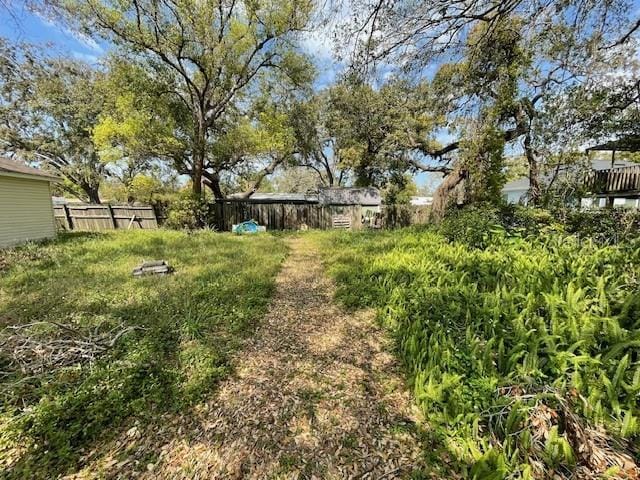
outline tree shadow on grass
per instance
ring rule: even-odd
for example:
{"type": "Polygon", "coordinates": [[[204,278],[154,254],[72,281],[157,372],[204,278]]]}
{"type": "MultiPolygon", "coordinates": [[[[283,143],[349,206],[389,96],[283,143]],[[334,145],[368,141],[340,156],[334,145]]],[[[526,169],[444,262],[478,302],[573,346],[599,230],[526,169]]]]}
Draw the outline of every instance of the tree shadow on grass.
{"type": "MultiPolygon", "coordinates": [[[[113,271],[109,271],[109,264],[94,269],[92,261],[111,257],[123,246],[113,245],[98,252],[90,250],[79,260],[72,255],[62,256],[56,264],[59,273],[72,269],[68,282],[56,280],[55,272],[46,272],[50,267],[34,264],[35,271],[26,278],[14,278],[16,284],[34,290],[28,299],[13,297],[3,309],[13,315],[22,314],[23,322],[38,314],[38,309],[24,311],[25,303],[50,306],[59,317],[71,313],[84,322],[90,322],[94,315],[99,315],[101,319],[141,328],[122,337],[110,352],[91,367],[55,373],[34,380],[31,393],[36,402],[12,420],[11,435],[16,435],[24,447],[17,460],[9,465],[3,478],[49,478],[72,472],[92,450],[122,434],[122,428],[134,420],[144,425],[160,416],[184,409],[215,389],[217,382],[229,372],[228,357],[238,346],[268,303],[279,258],[275,255],[263,258],[263,270],[248,271],[258,254],[256,247],[244,251],[234,247],[232,240],[209,245],[219,256],[211,267],[203,267],[197,255],[177,249],[181,243],[153,242],[146,246],[130,247],[127,256],[113,261],[113,271]],[[140,255],[161,255],[172,251],[172,257],[181,270],[175,276],[131,279],[128,266],[140,255]],[[79,277],[89,286],[84,295],[74,295],[73,278],[79,277]],[[118,291],[106,300],[100,296],[111,289],[118,291]],[[245,292],[246,301],[236,298],[239,287],[245,292]],[[52,288],[59,303],[48,301],[52,288]]],[[[18,397],[5,405],[6,411],[21,409],[18,397]]]]}
{"type": "MultiPolygon", "coordinates": [[[[278,321],[267,321],[261,335],[238,360],[243,375],[227,384],[208,401],[145,430],[136,444],[146,453],[136,455],[154,464],[149,478],[181,478],[201,476],[209,478],[337,478],[338,472],[346,478],[357,478],[368,474],[375,478],[398,464],[390,478],[434,478],[434,473],[449,473],[464,470],[440,441],[421,425],[413,420],[401,398],[405,386],[389,351],[378,347],[381,331],[371,325],[363,312],[338,311],[311,286],[310,291],[295,296],[295,317],[289,320],[285,317],[289,303],[269,314],[278,321]],[[410,450],[416,445],[406,437],[417,438],[432,455],[426,459],[431,463],[417,459],[412,462],[410,450]],[[310,321],[304,319],[305,312],[318,319],[310,321]]],[[[124,474],[117,467],[108,474],[115,476],[124,474]]]]}

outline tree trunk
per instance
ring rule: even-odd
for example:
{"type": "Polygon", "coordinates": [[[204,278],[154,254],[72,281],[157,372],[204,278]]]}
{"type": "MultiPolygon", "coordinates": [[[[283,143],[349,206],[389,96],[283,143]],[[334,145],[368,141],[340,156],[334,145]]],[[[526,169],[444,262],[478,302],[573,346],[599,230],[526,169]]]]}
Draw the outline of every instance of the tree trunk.
{"type": "Polygon", "coordinates": [[[434,194],[431,210],[431,218],[436,221],[441,220],[444,216],[452,194],[455,190],[467,176],[467,170],[460,165],[456,165],[450,173],[444,177],[443,181],[437,189],[434,194]]]}
{"type": "MultiPolygon", "coordinates": [[[[333,187],[335,182],[334,176],[331,167],[329,160],[323,152],[320,152],[321,160],[320,164],[322,164],[326,174],[327,182],[326,182],[328,187],[333,187]]],[[[315,160],[318,160],[317,155],[315,160]]],[[[322,182],[322,177],[321,180],[322,182]]]]}
{"type": "Polygon", "coordinates": [[[220,178],[218,173],[214,173],[204,172],[203,174],[205,178],[204,182],[211,190],[216,200],[220,200],[224,198],[223,192],[222,192],[220,184],[220,178]]]}
{"type": "Polygon", "coordinates": [[[202,183],[205,159],[206,157],[206,140],[207,132],[204,123],[204,119],[196,119],[196,128],[193,155],[193,161],[191,177],[193,183],[192,188],[193,194],[198,198],[202,196],[202,183]]]}
{"type": "Polygon", "coordinates": [[[88,197],[89,203],[94,204],[101,204],[101,200],[99,194],[99,185],[82,185],[82,189],[88,197]]]}
{"type": "Polygon", "coordinates": [[[524,139],[524,148],[526,157],[528,162],[529,172],[529,190],[528,194],[529,198],[529,202],[533,205],[538,205],[540,201],[541,193],[539,179],[539,167],[535,153],[531,145],[531,138],[529,133],[527,133],[524,139]]]}

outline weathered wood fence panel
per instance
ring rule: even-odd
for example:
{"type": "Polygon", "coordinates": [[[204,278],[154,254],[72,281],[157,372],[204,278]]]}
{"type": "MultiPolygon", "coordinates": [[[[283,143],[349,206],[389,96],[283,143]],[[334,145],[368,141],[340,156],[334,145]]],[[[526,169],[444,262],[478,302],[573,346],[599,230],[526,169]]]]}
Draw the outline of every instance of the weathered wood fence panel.
{"type": "Polygon", "coordinates": [[[158,222],[154,209],[150,206],[137,206],[74,204],[54,206],[54,215],[57,227],[64,230],[99,231],[118,229],[158,229],[158,222]]]}
{"type": "Polygon", "coordinates": [[[267,227],[267,230],[298,230],[304,227],[316,229],[348,228],[352,230],[359,230],[370,226],[376,228],[394,228],[428,222],[429,207],[419,207],[407,205],[391,205],[382,207],[382,212],[377,214],[377,218],[365,220],[364,216],[366,208],[358,205],[324,205],[309,203],[297,203],[226,200],[212,204],[214,225],[219,231],[230,231],[233,224],[238,224],[245,221],[254,220],[267,227]]]}
{"type": "Polygon", "coordinates": [[[222,201],[213,204],[213,211],[214,223],[217,229],[223,231],[230,231],[233,225],[249,220],[255,220],[261,225],[266,226],[268,230],[297,230],[305,227],[313,229],[326,229],[331,228],[334,215],[347,215],[351,220],[352,227],[358,228],[361,224],[361,206],[327,206],[315,204],[299,203],[269,203],[230,201],[222,201]]]}
{"type": "Polygon", "coordinates": [[[389,229],[405,227],[413,225],[429,223],[431,207],[423,205],[383,205],[381,215],[381,228],[389,229]]]}

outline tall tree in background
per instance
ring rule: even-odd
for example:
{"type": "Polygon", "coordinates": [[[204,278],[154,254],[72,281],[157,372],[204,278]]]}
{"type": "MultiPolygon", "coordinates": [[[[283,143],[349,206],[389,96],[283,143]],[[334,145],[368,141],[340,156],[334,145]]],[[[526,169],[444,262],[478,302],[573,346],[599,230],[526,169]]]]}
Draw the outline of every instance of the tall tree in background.
{"type": "Polygon", "coordinates": [[[50,58],[28,45],[11,45],[0,38],[0,150],[6,155],[18,155],[27,160],[41,164],[64,178],[63,188],[72,194],[93,203],[100,203],[99,187],[107,172],[107,167],[98,154],[92,139],[92,130],[102,109],[103,101],[99,89],[104,74],[82,62],[61,58],[50,58]]]}
{"type": "MultiPolygon", "coordinates": [[[[640,25],[638,18],[629,18],[628,11],[634,11],[632,2],[625,0],[607,0],[600,2],[577,0],[562,2],[547,0],[518,0],[502,1],[468,0],[457,2],[434,0],[422,2],[377,0],[372,3],[355,0],[356,28],[347,29],[357,38],[355,65],[360,71],[373,72],[378,65],[396,65],[399,72],[422,76],[426,67],[436,61],[451,65],[462,63],[469,65],[488,60],[491,66],[493,55],[485,55],[504,44],[501,39],[515,24],[523,61],[514,63],[509,57],[501,57],[507,62],[500,66],[493,64],[493,72],[506,72],[513,67],[518,68],[510,73],[517,76],[515,95],[503,112],[493,116],[493,128],[485,122],[486,133],[495,138],[486,145],[500,148],[495,142],[502,139],[506,145],[517,141],[528,161],[531,190],[530,195],[534,202],[540,198],[539,172],[541,166],[561,148],[578,144],[598,133],[598,128],[582,129],[583,123],[572,123],[568,134],[563,128],[568,117],[562,109],[572,102],[568,97],[580,91],[595,92],[587,95],[593,101],[584,103],[576,109],[609,112],[611,96],[595,94],[598,85],[632,94],[617,103],[626,109],[637,100],[638,76],[632,73],[636,47],[635,36],[640,25]]],[[[458,139],[440,149],[448,154],[473,143],[471,139],[478,134],[478,121],[467,122],[487,106],[486,98],[496,108],[497,90],[487,94],[482,77],[463,76],[467,86],[457,93],[450,89],[445,99],[451,104],[448,110],[449,128],[457,132],[458,139]]],[[[457,164],[443,184],[438,196],[445,197],[465,178],[465,170],[457,164]]]]}
{"type": "Polygon", "coordinates": [[[357,76],[348,76],[328,90],[329,100],[328,129],[335,142],[335,148],[339,155],[341,165],[350,169],[353,173],[355,184],[361,186],[383,186],[394,178],[401,179],[406,172],[447,172],[451,169],[445,164],[435,165],[424,160],[438,148],[433,137],[442,117],[439,107],[433,99],[430,86],[427,82],[413,83],[397,80],[391,80],[376,89],[357,76]]]}
{"type": "Polygon", "coordinates": [[[330,120],[332,113],[332,108],[329,89],[311,95],[303,100],[293,104],[289,113],[291,126],[296,141],[295,154],[292,158],[291,166],[294,170],[299,167],[313,171],[317,177],[315,184],[327,187],[335,187],[342,186],[348,180],[350,173],[349,166],[342,162],[336,143],[336,138],[330,128],[330,120]]]}
{"type": "Polygon", "coordinates": [[[173,88],[170,75],[164,78],[150,75],[146,67],[127,58],[111,56],[104,62],[107,70],[102,86],[104,98],[103,106],[93,131],[93,139],[101,157],[109,166],[111,176],[117,178],[125,189],[129,189],[136,176],[147,173],[151,170],[158,171],[163,166],[174,169],[179,174],[189,174],[190,170],[186,166],[189,161],[189,150],[191,131],[190,115],[184,104],[174,96],[165,94],[173,88]]]}
{"type": "Polygon", "coordinates": [[[306,26],[312,6],[307,0],[277,0],[266,2],[223,0],[207,2],[191,0],[131,0],[125,1],[89,0],[81,1],[59,2],[57,11],[63,13],[69,21],[89,35],[98,35],[120,47],[146,66],[147,73],[172,89],[166,92],[184,105],[190,116],[188,147],[188,160],[185,165],[192,179],[193,191],[199,197],[204,177],[216,195],[220,194],[220,176],[215,169],[206,170],[211,156],[211,142],[225,127],[230,110],[239,104],[256,88],[262,76],[275,68],[294,77],[300,68],[300,57],[292,48],[293,37],[306,26]]]}

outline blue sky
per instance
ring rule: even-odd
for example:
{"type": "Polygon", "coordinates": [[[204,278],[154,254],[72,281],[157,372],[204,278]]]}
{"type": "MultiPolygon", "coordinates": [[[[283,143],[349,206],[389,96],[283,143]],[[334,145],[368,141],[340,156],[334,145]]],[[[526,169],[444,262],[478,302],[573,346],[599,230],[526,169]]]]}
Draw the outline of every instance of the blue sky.
{"type": "Polygon", "coordinates": [[[50,46],[53,54],[67,55],[83,60],[89,63],[96,63],[101,55],[106,52],[106,47],[89,38],[71,31],[51,21],[44,17],[29,11],[25,6],[14,2],[11,13],[4,9],[0,9],[0,35],[14,42],[24,42],[50,46]]]}

